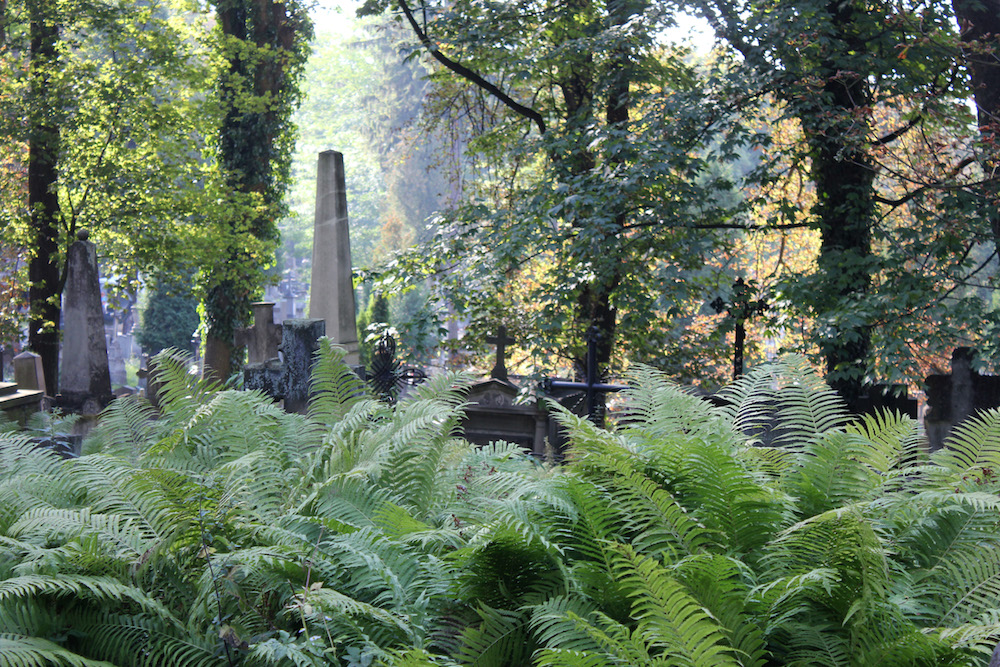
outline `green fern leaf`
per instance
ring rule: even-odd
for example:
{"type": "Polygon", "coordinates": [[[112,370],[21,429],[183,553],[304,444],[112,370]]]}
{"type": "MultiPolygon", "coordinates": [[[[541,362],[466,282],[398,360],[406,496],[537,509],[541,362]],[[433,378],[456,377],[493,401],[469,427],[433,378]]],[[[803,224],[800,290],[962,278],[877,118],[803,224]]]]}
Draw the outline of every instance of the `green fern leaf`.
{"type": "Polygon", "coordinates": [[[115,667],[112,663],[99,660],[89,659],[71,652],[50,641],[36,637],[27,637],[6,633],[0,633],[0,667],[47,667],[51,665],[62,665],[68,667],[115,667]]]}

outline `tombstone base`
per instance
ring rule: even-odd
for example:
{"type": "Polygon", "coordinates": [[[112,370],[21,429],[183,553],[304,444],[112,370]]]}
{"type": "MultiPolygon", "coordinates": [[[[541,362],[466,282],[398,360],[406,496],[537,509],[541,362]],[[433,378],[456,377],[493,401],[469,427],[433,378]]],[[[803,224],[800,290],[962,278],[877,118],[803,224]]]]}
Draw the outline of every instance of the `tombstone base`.
{"type": "Polygon", "coordinates": [[[68,412],[82,415],[86,417],[95,416],[108,406],[114,398],[113,394],[102,396],[92,396],[86,393],[74,392],[65,392],[56,396],[53,402],[53,406],[68,412]]]}
{"type": "Polygon", "coordinates": [[[261,363],[249,363],[244,368],[244,387],[248,390],[258,390],[278,401],[283,394],[282,382],[283,378],[283,364],[277,359],[271,359],[261,363]]]}

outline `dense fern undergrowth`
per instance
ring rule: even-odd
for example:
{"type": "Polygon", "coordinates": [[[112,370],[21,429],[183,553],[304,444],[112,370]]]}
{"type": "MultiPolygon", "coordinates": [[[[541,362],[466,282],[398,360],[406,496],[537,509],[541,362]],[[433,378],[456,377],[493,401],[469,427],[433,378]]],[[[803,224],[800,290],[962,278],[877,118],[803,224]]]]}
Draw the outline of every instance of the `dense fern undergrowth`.
{"type": "Polygon", "coordinates": [[[118,400],[108,409],[79,459],[63,460],[12,434],[0,443],[0,665],[238,666],[621,665],[986,665],[1000,635],[1000,411],[986,412],[953,436],[947,449],[927,455],[916,422],[894,414],[851,420],[834,394],[796,358],[762,367],[724,391],[722,408],[686,394],[650,368],[635,368],[618,425],[606,431],[565,412],[558,416],[572,436],[564,465],[547,465],[504,443],[476,449],[458,436],[464,378],[439,376],[394,408],[371,399],[341,360],[341,352],[324,340],[314,380],[320,392],[308,416],[286,414],[259,393],[222,390],[189,378],[182,359],[162,357],[164,387],[159,417],[141,400],[118,400]]]}

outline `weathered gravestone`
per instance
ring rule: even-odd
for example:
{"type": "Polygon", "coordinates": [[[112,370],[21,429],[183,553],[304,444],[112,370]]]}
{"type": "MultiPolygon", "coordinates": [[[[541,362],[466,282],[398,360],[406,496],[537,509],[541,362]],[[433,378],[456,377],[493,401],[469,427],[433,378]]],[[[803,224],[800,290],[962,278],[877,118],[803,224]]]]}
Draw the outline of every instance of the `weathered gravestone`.
{"type": "Polygon", "coordinates": [[[110,380],[113,387],[121,387],[127,385],[127,371],[125,363],[125,357],[121,342],[118,336],[115,336],[108,349],[108,357],[110,380]]]}
{"type": "Polygon", "coordinates": [[[95,415],[108,405],[113,398],[105,333],[99,276],[95,246],[87,240],[87,231],[81,231],[76,242],[71,245],[68,252],[66,282],[63,296],[60,392],[56,402],[59,406],[74,412],[95,415]]]}
{"type": "Polygon", "coordinates": [[[487,341],[496,344],[496,359],[489,379],[471,385],[466,395],[465,415],[461,427],[466,440],[478,445],[486,445],[497,440],[517,444],[539,457],[545,456],[546,440],[550,430],[547,414],[535,403],[517,403],[519,389],[508,377],[505,361],[506,346],[515,341],[507,336],[505,327],[500,326],[496,336],[487,338],[487,341]]]}
{"type": "Polygon", "coordinates": [[[319,347],[319,339],[325,335],[325,324],[323,320],[313,319],[295,319],[284,321],[281,327],[281,351],[284,359],[271,358],[262,362],[248,363],[244,369],[244,386],[248,389],[259,390],[277,400],[283,400],[285,411],[302,413],[306,411],[311,393],[311,375],[315,359],[315,354],[319,347]]]}
{"type": "Polygon", "coordinates": [[[15,357],[13,362],[14,368],[14,381],[20,387],[32,390],[40,390],[43,394],[47,392],[44,375],[41,356],[32,352],[25,351],[15,357]]]}
{"type": "Polygon", "coordinates": [[[248,351],[248,362],[256,364],[279,358],[279,345],[282,339],[282,325],[274,323],[274,302],[253,302],[251,306],[253,314],[253,326],[236,332],[236,342],[238,346],[246,346],[248,351]]]}
{"type": "Polygon", "coordinates": [[[10,418],[22,425],[26,422],[30,415],[45,408],[44,374],[42,370],[41,359],[39,355],[29,352],[23,352],[15,357],[13,362],[15,382],[0,382],[0,409],[10,418]]]}
{"type": "Polygon", "coordinates": [[[326,151],[319,154],[317,176],[317,192],[314,229],[309,309],[309,318],[325,320],[328,338],[337,345],[344,347],[347,351],[344,361],[351,366],[359,365],[360,359],[356,328],[356,308],[352,272],[352,264],[343,155],[335,151],[326,151]]]}
{"type": "Polygon", "coordinates": [[[971,367],[977,352],[970,348],[958,348],[953,351],[950,375],[930,375],[925,380],[928,409],[924,418],[925,430],[932,450],[939,449],[955,426],[979,411],[1000,406],[1000,376],[981,375],[971,367]]]}
{"type": "Polygon", "coordinates": [[[546,454],[546,439],[549,434],[549,421],[546,413],[533,403],[525,404],[516,403],[520,389],[508,380],[491,378],[470,386],[466,395],[465,417],[462,423],[462,429],[465,437],[469,442],[479,445],[485,445],[497,441],[505,441],[519,445],[540,458],[546,454]]]}

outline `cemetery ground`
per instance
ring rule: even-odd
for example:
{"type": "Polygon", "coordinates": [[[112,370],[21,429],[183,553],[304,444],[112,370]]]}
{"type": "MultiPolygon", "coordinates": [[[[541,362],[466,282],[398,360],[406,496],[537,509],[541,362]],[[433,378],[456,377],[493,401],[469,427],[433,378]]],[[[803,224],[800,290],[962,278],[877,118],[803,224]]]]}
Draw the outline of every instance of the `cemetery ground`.
{"type": "Polygon", "coordinates": [[[605,428],[553,406],[569,441],[563,464],[550,464],[507,442],[473,447],[458,431],[469,379],[455,374],[437,376],[394,405],[374,399],[343,361],[344,351],[323,338],[313,373],[313,398],[306,414],[288,413],[260,392],[225,390],[189,375],[185,358],[162,355],[159,413],[137,396],[113,401],[84,444],[83,457],[63,459],[16,434],[3,435],[0,455],[0,665],[986,665],[1000,635],[1000,446],[1000,411],[988,410],[953,431],[946,447],[929,454],[916,421],[892,412],[851,419],[837,396],[797,357],[759,367],[728,387],[712,403],[684,392],[649,367],[633,368],[617,422],[605,428]]]}

